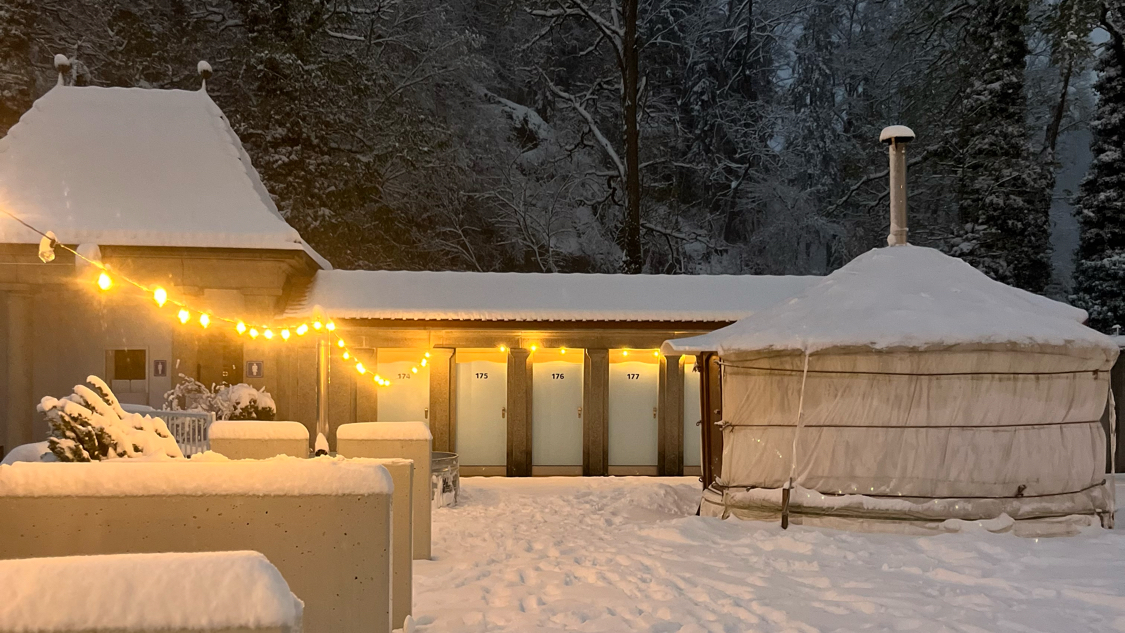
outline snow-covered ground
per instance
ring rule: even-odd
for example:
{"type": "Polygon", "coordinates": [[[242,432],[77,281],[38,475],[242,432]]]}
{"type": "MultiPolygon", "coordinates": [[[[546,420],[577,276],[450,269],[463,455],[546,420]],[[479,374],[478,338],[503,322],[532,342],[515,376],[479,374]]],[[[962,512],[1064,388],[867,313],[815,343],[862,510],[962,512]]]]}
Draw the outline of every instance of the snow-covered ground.
{"type": "Polygon", "coordinates": [[[783,532],[777,524],[696,518],[697,484],[695,478],[487,479],[463,479],[460,506],[434,512],[434,560],[415,562],[415,611],[418,632],[537,631],[650,631],[659,633],[713,631],[943,631],[1002,632],[1125,631],[1125,530],[1089,529],[1075,537],[1036,540],[979,531],[924,537],[853,533],[797,526],[783,532]]]}

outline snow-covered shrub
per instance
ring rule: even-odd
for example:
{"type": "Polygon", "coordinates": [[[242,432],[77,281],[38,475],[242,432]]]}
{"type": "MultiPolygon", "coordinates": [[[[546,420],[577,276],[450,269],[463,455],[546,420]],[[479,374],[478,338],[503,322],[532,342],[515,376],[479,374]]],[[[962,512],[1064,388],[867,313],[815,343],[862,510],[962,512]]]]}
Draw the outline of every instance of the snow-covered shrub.
{"type": "Polygon", "coordinates": [[[125,411],[106,383],[96,376],[88,376],[86,385],[76,385],[73,394],[60,399],[48,396],[43,398],[37,408],[50,424],[49,450],[62,462],[84,462],[114,459],[161,456],[179,458],[184,456],[163,420],[125,411]]]}
{"type": "Polygon", "coordinates": [[[181,382],[165,394],[165,410],[201,411],[214,413],[216,418],[222,420],[273,420],[276,415],[276,405],[271,395],[263,389],[259,390],[245,383],[233,385],[222,383],[209,387],[190,377],[180,374],[181,382]]]}

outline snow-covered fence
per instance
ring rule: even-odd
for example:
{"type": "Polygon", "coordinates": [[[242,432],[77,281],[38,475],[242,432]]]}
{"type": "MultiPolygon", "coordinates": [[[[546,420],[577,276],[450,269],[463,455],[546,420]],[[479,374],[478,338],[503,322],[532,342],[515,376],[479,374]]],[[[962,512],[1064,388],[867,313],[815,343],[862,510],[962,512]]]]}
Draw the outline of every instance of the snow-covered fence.
{"type": "Polygon", "coordinates": [[[304,629],[307,633],[389,633],[391,620],[391,510],[393,482],[385,466],[332,458],[304,459],[284,457],[266,460],[225,460],[220,458],[158,461],[124,460],[87,463],[17,463],[0,467],[0,559],[155,552],[260,551],[278,568],[294,592],[305,602],[304,629]]]}
{"type": "Polygon", "coordinates": [[[215,419],[214,413],[204,412],[156,410],[143,412],[144,414],[162,419],[165,423],[185,456],[189,456],[210,450],[210,437],[209,430],[215,419]]]}
{"type": "Polygon", "coordinates": [[[79,633],[108,630],[133,633],[188,631],[196,633],[300,633],[303,607],[278,570],[260,553],[248,551],[230,552],[130,554],[23,559],[0,561],[0,591],[6,598],[0,613],[0,632],[79,633]]]}
{"type": "Polygon", "coordinates": [[[340,425],[337,430],[337,454],[351,458],[398,458],[409,459],[414,462],[413,487],[413,523],[414,532],[413,555],[415,560],[431,558],[431,540],[432,492],[431,485],[432,435],[424,422],[369,422],[340,425]]]}

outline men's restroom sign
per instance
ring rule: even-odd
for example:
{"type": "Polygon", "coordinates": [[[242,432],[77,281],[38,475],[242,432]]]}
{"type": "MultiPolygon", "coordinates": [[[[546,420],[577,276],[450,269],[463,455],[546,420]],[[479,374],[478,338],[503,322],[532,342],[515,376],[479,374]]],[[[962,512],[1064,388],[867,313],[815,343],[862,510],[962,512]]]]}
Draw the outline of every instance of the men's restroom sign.
{"type": "Polygon", "coordinates": [[[246,361],[246,378],[262,378],[264,375],[264,361],[246,361]]]}
{"type": "Polygon", "coordinates": [[[153,377],[167,377],[167,360],[158,360],[153,360],[153,377]]]}

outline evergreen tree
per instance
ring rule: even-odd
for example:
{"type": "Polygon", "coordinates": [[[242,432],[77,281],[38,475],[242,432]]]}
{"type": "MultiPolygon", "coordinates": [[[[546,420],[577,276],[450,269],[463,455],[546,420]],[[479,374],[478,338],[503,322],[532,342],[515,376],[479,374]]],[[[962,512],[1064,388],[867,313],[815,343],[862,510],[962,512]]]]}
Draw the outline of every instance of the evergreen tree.
{"type": "Polygon", "coordinates": [[[962,55],[962,71],[968,79],[966,95],[962,103],[962,121],[956,149],[961,158],[959,213],[964,232],[954,239],[952,251],[996,280],[1035,292],[1042,292],[1051,278],[1049,206],[1053,180],[1048,169],[1033,156],[1027,133],[1027,97],[1025,91],[1025,66],[1028,53],[1026,34],[1028,0],[977,0],[968,16],[963,44],[969,54],[962,55]]]}
{"type": "Polygon", "coordinates": [[[1107,332],[1115,325],[1125,325],[1125,157],[1122,153],[1125,149],[1125,9],[1119,2],[1104,2],[1101,24],[1110,36],[1099,54],[1096,69],[1098,76],[1095,86],[1099,99],[1092,127],[1093,137],[1091,148],[1095,159],[1081,186],[1075,211],[1080,225],[1080,242],[1076,255],[1074,304],[1087,310],[1090,316],[1089,325],[1107,332]]]}

